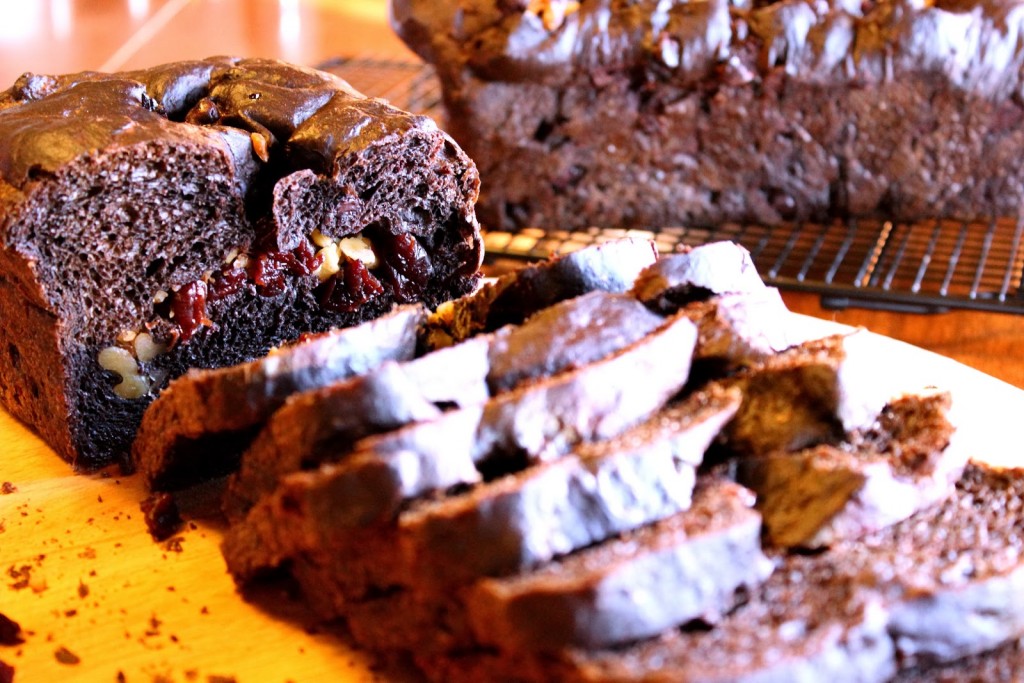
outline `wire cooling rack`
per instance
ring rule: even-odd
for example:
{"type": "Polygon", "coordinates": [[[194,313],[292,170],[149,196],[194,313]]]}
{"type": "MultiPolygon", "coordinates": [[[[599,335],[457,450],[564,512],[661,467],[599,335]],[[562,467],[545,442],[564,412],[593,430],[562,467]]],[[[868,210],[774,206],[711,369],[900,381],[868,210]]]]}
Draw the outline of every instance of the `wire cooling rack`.
{"type": "MultiPolygon", "coordinates": [[[[1024,215],[977,222],[938,220],[909,223],[863,220],[828,223],[795,223],[771,227],[748,224],[728,224],[712,228],[664,227],[648,230],[593,228],[575,231],[528,229],[512,232],[485,230],[485,246],[489,255],[533,260],[571,251],[587,245],[627,235],[652,238],[663,253],[718,240],[733,240],[747,247],[766,283],[780,288],[818,293],[825,307],[840,308],[850,306],[912,312],[940,312],[957,308],[1024,314],[1024,292],[1020,289],[1024,264],[1024,215]]],[[[362,57],[333,59],[320,67],[342,76],[361,92],[388,100],[396,106],[442,120],[440,89],[431,67],[415,62],[362,57]]]]}

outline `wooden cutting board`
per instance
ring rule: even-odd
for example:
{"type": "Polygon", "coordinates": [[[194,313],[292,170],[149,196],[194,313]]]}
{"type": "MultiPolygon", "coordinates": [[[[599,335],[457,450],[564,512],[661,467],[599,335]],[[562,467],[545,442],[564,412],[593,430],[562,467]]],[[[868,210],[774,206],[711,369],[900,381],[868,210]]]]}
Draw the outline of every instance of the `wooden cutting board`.
{"type": "Polygon", "coordinates": [[[26,642],[15,646],[0,646],[0,660],[15,667],[15,683],[52,681],[196,683],[319,681],[363,682],[406,678],[398,671],[376,676],[371,661],[346,643],[343,634],[310,628],[312,621],[298,602],[276,589],[267,590],[254,604],[241,598],[227,572],[219,548],[222,530],[214,521],[197,519],[169,542],[156,543],[148,534],[139,503],[147,496],[140,477],[78,476],[31,432],[0,410],[0,487],[7,481],[15,490],[0,496],[0,612],[22,625],[26,642]]]}
{"type": "MultiPolygon", "coordinates": [[[[19,622],[25,632],[24,644],[0,647],[0,660],[15,667],[15,683],[40,681],[153,682],[249,683],[392,680],[409,678],[403,671],[374,672],[373,662],[349,645],[341,633],[308,628],[311,621],[299,604],[278,589],[270,589],[253,601],[242,599],[227,573],[218,548],[222,530],[215,521],[196,519],[170,542],[156,543],[149,537],[139,505],[147,495],[138,476],[78,476],[37,438],[6,414],[0,411],[0,486],[8,481],[14,490],[0,497],[0,612],[19,622]]],[[[1024,422],[1024,392],[953,361],[875,334],[881,376],[897,375],[908,389],[932,383],[952,390],[964,435],[974,445],[976,457],[1001,464],[1024,463],[1020,424],[1024,422]]],[[[800,317],[801,323],[817,331],[824,323],[800,317]]]]}

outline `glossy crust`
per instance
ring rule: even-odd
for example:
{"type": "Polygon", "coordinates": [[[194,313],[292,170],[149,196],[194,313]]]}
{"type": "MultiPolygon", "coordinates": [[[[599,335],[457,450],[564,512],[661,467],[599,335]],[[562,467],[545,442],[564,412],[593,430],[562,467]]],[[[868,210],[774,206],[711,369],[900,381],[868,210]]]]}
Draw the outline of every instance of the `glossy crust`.
{"type": "Polygon", "coordinates": [[[1016,4],[982,0],[918,3],[911,0],[722,2],[575,0],[392,0],[393,26],[410,47],[436,66],[443,88],[449,129],[477,162],[485,185],[480,210],[483,224],[495,227],[639,227],[748,221],[764,223],[847,215],[891,218],[1016,216],[1024,193],[1021,48],[1017,38],[1024,16],[1016,4]]]}
{"type": "Polygon", "coordinates": [[[383,314],[397,302],[425,301],[431,307],[473,289],[482,249],[474,212],[479,180],[472,162],[434,123],[355,93],[346,83],[325,73],[270,60],[217,58],[118,74],[82,73],[55,77],[27,74],[0,96],[0,399],[8,410],[38,431],[62,456],[87,469],[124,457],[142,411],[162,383],[192,367],[215,367],[251,359],[302,333],[349,325],[383,314]],[[98,351],[118,343],[119,335],[149,331],[167,352],[141,362],[140,371],[151,380],[149,397],[127,400],[111,392],[118,378],[97,366],[98,351]],[[377,261],[369,270],[353,258],[342,257],[341,275],[319,282],[310,236],[315,227],[331,241],[359,234],[371,241],[377,261]]]}

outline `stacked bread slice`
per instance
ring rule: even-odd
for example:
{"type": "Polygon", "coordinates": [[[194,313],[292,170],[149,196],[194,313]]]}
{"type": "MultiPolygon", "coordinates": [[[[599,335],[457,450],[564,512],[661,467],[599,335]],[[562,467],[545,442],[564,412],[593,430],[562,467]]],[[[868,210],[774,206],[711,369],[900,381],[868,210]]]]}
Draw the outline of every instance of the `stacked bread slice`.
{"type": "MultiPolygon", "coordinates": [[[[898,386],[864,330],[801,340],[777,292],[762,285],[742,247],[720,243],[656,259],[650,243],[624,239],[515,272],[417,322],[419,345],[414,354],[378,358],[364,369],[281,397],[235,435],[235,459],[218,462],[219,471],[238,466],[228,480],[225,511],[232,522],[223,545],[228,568],[241,584],[274,572],[290,573],[323,619],[342,619],[366,648],[410,657],[429,679],[441,681],[886,681],[963,661],[1023,636],[1024,473],[969,464],[970,445],[956,432],[952,397],[934,388],[908,393],[898,386]]],[[[177,461],[154,435],[143,432],[135,452],[156,486],[177,461]]],[[[199,372],[177,382],[203,382],[199,372]]]]}

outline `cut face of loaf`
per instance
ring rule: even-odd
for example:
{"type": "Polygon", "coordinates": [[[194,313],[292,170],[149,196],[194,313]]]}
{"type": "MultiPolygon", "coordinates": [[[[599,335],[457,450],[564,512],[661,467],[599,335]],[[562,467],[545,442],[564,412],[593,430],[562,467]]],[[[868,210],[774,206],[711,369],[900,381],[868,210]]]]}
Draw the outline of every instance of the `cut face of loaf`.
{"type": "Polygon", "coordinates": [[[171,382],[145,412],[133,445],[133,461],[152,489],[159,490],[183,487],[233,470],[250,433],[280,407],[290,395],[334,383],[352,376],[365,374],[384,362],[410,359],[415,355],[418,330],[427,314],[423,306],[404,306],[377,319],[352,327],[323,333],[281,348],[264,357],[239,365],[210,370],[193,370],[171,382]]]}
{"type": "Polygon", "coordinates": [[[119,74],[26,75],[0,96],[0,398],[7,409],[38,431],[63,456],[88,469],[124,456],[144,408],[167,380],[193,367],[216,367],[249,360],[302,333],[349,325],[381,315],[397,303],[423,301],[431,307],[473,289],[482,250],[473,208],[479,186],[475,168],[457,146],[430,121],[363,97],[331,75],[274,61],[218,58],[119,74]]]}

